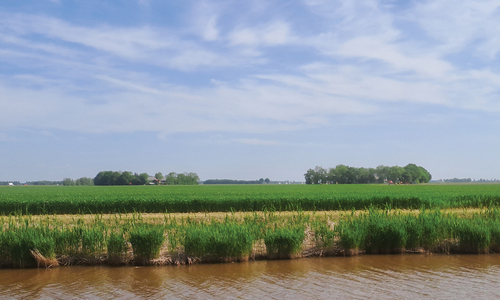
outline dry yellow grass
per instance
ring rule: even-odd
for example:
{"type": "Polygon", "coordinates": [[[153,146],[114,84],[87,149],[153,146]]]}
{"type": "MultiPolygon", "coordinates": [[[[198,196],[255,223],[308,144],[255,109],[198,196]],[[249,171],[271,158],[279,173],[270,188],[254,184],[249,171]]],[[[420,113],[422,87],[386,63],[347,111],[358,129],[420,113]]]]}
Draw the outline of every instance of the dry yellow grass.
{"type": "MultiPolygon", "coordinates": [[[[95,215],[91,214],[85,215],[37,215],[29,216],[31,221],[43,223],[55,223],[67,225],[75,224],[76,220],[83,220],[84,223],[89,224],[93,222],[97,217],[106,223],[124,223],[134,219],[141,219],[147,223],[158,224],[162,223],[166,220],[173,219],[177,220],[188,219],[199,221],[209,221],[214,220],[221,221],[227,217],[238,221],[242,221],[246,218],[257,216],[264,219],[271,214],[268,212],[237,212],[233,213],[219,212],[213,213],[176,213],[166,214],[160,213],[128,214],[109,214],[95,215]]],[[[352,214],[352,211],[302,211],[303,216],[308,216],[311,221],[329,220],[331,222],[337,222],[343,216],[352,214]]],[[[465,209],[449,209],[441,210],[445,213],[452,213],[461,216],[467,216],[486,211],[486,209],[474,208],[469,208],[465,209]]],[[[298,214],[298,212],[278,212],[272,213],[272,216],[279,219],[281,218],[285,219],[298,214]]],[[[409,212],[418,213],[420,210],[393,210],[392,213],[404,212],[405,213],[409,212]]],[[[355,216],[366,211],[365,210],[358,210],[353,212],[355,216]]],[[[3,222],[6,226],[9,217],[3,217],[3,222]]]]}
{"type": "Polygon", "coordinates": [[[33,258],[36,260],[38,268],[39,267],[46,268],[55,267],[59,265],[58,261],[54,258],[47,258],[42,255],[39,251],[35,249],[34,251],[32,250],[30,250],[30,252],[33,258]]]}

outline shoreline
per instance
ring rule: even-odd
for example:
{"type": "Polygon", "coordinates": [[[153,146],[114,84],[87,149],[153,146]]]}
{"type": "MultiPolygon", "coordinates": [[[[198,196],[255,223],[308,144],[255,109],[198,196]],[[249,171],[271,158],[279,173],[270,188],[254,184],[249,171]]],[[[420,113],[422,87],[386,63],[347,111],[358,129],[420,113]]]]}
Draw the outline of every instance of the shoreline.
{"type": "Polygon", "coordinates": [[[49,269],[57,267],[67,267],[78,266],[91,267],[95,266],[116,267],[123,267],[154,266],[158,267],[165,266],[187,266],[197,264],[215,264],[242,263],[256,261],[273,261],[297,259],[303,259],[323,257],[340,257],[373,256],[384,256],[443,255],[495,255],[500,253],[487,249],[483,252],[474,253],[461,251],[456,243],[446,251],[426,251],[422,249],[394,249],[396,250],[380,253],[368,253],[364,250],[349,251],[353,249],[346,250],[342,249],[336,249],[332,251],[326,251],[317,248],[307,249],[299,254],[283,255],[283,256],[263,254],[254,254],[243,257],[194,257],[183,254],[175,255],[166,255],[149,261],[145,263],[140,263],[136,264],[133,257],[127,258],[119,262],[113,262],[112,264],[106,254],[98,258],[91,258],[62,256],[56,258],[57,264],[45,264],[43,256],[37,266],[27,266],[22,268],[9,266],[0,266],[0,269],[25,269],[42,268],[49,269]]]}
{"type": "Polygon", "coordinates": [[[309,235],[303,242],[303,248],[301,252],[296,254],[268,254],[263,240],[258,241],[254,246],[251,254],[245,256],[235,257],[227,257],[207,256],[201,257],[189,256],[184,253],[171,253],[166,245],[162,246],[159,257],[153,259],[138,261],[135,260],[131,245],[125,255],[117,260],[110,258],[106,252],[94,257],[59,255],[54,259],[47,259],[41,255],[36,256],[32,254],[38,265],[19,267],[0,265],[0,269],[52,268],[57,267],[86,266],[90,267],[95,266],[120,267],[155,266],[185,266],[197,264],[212,264],[235,263],[251,262],[251,261],[304,259],[322,257],[334,257],[381,256],[424,255],[491,255],[500,254],[500,248],[490,249],[483,249],[480,251],[470,251],[460,248],[460,243],[456,240],[446,240],[435,246],[433,250],[426,250],[421,247],[410,249],[403,248],[395,249],[382,249],[382,251],[370,252],[366,250],[354,249],[344,249],[337,245],[328,249],[322,248],[315,240],[314,236],[309,235]],[[305,248],[306,244],[310,247],[305,248]]]}

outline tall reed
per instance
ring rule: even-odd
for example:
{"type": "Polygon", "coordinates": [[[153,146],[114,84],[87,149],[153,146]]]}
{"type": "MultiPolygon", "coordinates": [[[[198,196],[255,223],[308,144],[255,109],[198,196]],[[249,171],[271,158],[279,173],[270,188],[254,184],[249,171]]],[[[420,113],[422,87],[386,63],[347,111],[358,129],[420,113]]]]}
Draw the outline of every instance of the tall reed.
{"type": "Polygon", "coordinates": [[[107,237],[106,244],[107,247],[108,263],[113,265],[125,263],[126,255],[128,249],[126,240],[125,240],[123,231],[119,229],[117,231],[111,230],[107,237]]]}
{"type": "Polygon", "coordinates": [[[234,222],[230,222],[220,223],[216,222],[211,224],[194,224],[187,227],[184,232],[185,236],[184,243],[185,251],[187,255],[192,256],[201,257],[205,260],[223,260],[231,259],[246,260],[251,252],[255,239],[253,226],[246,224],[238,224],[234,222]]]}
{"type": "Polygon", "coordinates": [[[164,227],[160,225],[155,225],[144,223],[140,223],[138,224],[134,224],[134,226],[129,233],[129,240],[132,246],[134,255],[134,264],[139,265],[145,265],[150,264],[152,259],[159,257],[161,247],[164,241],[164,227]]]}
{"type": "Polygon", "coordinates": [[[365,248],[364,242],[366,233],[365,224],[362,219],[351,217],[346,217],[340,220],[336,228],[337,235],[339,236],[339,244],[344,250],[344,255],[358,255],[360,248],[365,248]]]}
{"type": "Polygon", "coordinates": [[[281,227],[272,229],[268,229],[265,234],[264,239],[268,256],[272,258],[288,258],[298,254],[301,252],[303,243],[305,237],[304,226],[297,225],[292,227],[281,227]]]}
{"type": "Polygon", "coordinates": [[[11,230],[3,232],[0,232],[0,265],[20,268],[29,267],[35,267],[40,264],[45,267],[54,266],[58,264],[55,260],[54,239],[46,233],[44,229],[26,227],[15,230],[11,230]],[[32,254],[37,252],[37,258],[32,254]]]}

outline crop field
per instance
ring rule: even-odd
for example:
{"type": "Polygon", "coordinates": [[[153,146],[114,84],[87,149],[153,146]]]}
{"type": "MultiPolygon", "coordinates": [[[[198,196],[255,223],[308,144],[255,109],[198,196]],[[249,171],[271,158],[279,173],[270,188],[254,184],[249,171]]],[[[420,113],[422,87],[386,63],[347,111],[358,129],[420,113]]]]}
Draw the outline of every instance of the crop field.
{"type": "Polygon", "coordinates": [[[500,185],[489,184],[463,185],[294,185],[144,186],[71,186],[44,186],[0,187],[0,267],[46,267],[76,264],[125,264],[148,265],[185,264],[200,262],[223,262],[322,255],[356,255],[360,253],[382,254],[393,253],[422,252],[488,253],[500,251],[500,185]]]}
{"type": "Polygon", "coordinates": [[[0,187],[0,215],[21,214],[33,215],[42,214],[88,214],[141,212],[146,213],[228,212],[277,211],[299,211],[358,210],[372,207],[381,209],[385,208],[402,209],[437,208],[476,208],[500,205],[500,184],[481,184],[429,185],[258,185],[246,186],[242,185],[180,186],[47,186],[0,187]]]}

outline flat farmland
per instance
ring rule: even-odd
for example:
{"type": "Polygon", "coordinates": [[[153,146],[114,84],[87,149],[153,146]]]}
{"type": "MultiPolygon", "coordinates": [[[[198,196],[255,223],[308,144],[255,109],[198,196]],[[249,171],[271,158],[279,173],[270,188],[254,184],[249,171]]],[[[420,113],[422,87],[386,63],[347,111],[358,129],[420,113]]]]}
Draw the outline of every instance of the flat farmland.
{"type": "Polygon", "coordinates": [[[0,187],[0,215],[19,214],[86,214],[139,212],[144,213],[167,213],[276,211],[315,211],[364,209],[372,206],[376,208],[410,209],[429,208],[470,208],[488,207],[500,204],[500,184],[455,184],[445,185],[430,184],[426,185],[210,185],[188,186],[30,186],[0,187]]]}

